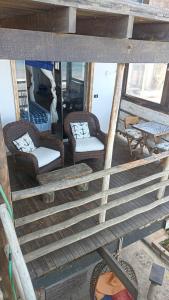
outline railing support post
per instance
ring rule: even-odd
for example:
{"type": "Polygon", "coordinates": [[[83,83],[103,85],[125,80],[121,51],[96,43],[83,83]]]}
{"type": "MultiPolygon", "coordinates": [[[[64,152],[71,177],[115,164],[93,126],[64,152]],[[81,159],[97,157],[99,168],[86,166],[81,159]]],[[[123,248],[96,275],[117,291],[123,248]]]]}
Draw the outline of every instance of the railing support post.
{"type": "Polygon", "coordinates": [[[6,237],[9,244],[11,250],[14,263],[21,282],[25,297],[26,300],[36,300],[35,292],[34,291],[30,277],[25,261],[22,254],[16,234],[14,226],[8,211],[5,204],[1,204],[0,207],[0,218],[2,222],[6,237]]]}
{"type": "MultiPolygon", "coordinates": [[[[118,116],[120,103],[121,97],[122,88],[124,71],[125,64],[117,64],[116,80],[115,84],[114,93],[112,107],[109,125],[108,138],[106,150],[105,161],[104,169],[107,169],[111,168],[113,151],[114,143],[116,132],[116,127],[118,116]]],[[[108,190],[109,188],[110,179],[110,175],[107,175],[103,178],[102,191],[108,190]]],[[[102,223],[105,221],[106,216],[106,212],[107,211],[103,210],[99,217],[99,222],[102,223]]],[[[107,203],[107,201],[108,197],[106,196],[101,199],[101,205],[103,205],[107,203]]]]}
{"type": "MultiPolygon", "coordinates": [[[[10,299],[12,299],[12,292],[11,285],[9,280],[8,271],[8,261],[5,255],[4,248],[6,244],[6,242],[4,232],[2,225],[0,220],[0,269],[0,275],[2,278],[2,283],[4,295],[5,298],[6,296],[10,299]]],[[[9,181],[8,168],[6,154],[2,127],[1,122],[1,118],[0,120],[0,169],[0,185],[2,185],[4,191],[10,202],[11,200],[11,196],[10,185],[9,181]]],[[[2,197],[0,195],[0,204],[3,203],[2,197]]]]}
{"type": "MultiPolygon", "coordinates": [[[[161,188],[160,188],[157,193],[157,199],[159,200],[163,198],[164,196],[166,187],[165,186],[161,188]]],[[[163,170],[165,171],[169,171],[169,157],[167,157],[164,161],[164,166],[163,170]]],[[[169,176],[168,174],[166,175],[164,175],[161,179],[162,182],[167,180],[169,176]]]]}

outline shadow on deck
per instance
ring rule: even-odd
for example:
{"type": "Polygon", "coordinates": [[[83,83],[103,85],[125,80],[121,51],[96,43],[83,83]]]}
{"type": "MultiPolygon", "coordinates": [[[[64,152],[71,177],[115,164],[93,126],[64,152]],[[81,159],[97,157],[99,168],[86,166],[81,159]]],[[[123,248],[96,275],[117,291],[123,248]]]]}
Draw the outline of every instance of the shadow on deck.
{"type": "MultiPolygon", "coordinates": [[[[145,213],[142,213],[126,221],[120,223],[89,237],[46,255],[33,261],[28,263],[28,267],[32,279],[43,276],[53,270],[58,269],[71,262],[85,255],[94,251],[100,247],[111,243],[118,240],[118,238],[123,237],[132,232],[136,235],[136,231],[157,221],[164,218],[169,215],[169,202],[153,209],[145,213]]],[[[83,197],[86,197],[101,191],[102,179],[98,179],[90,183],[90,187],[88,192],[79,192],[75,187],[59,191],[55,193],[55,202],[51,204],[45,204],[40,196],[33,197],[28,199],[18,201],[14,203],[14,214],[17,219],[36,212],[42,210],[71,201],[75,201],[83,197]]],[[[100,202],[99,200],[79,207],[52,215],[48,217],[23,226],[16,229],[18,237],[47,227],[56,224],[60,223],[83,212],[88,211],[98,206],[100,202]]],[[[98,224],[98,214],[97,216],[89,218],[79,223],[61,231],[27,243],[21,246],[24,255],[37,249],[71,235],[80,232],[98,224]]],[[[122,186],[133,181],[147,177],[162,170],[160,164],[156,162],[147,166],[141,167],[117,174],[111,176],[111,182],[110,187],[115,187],[122,186]]],[[[108,211],[106,219],[111,219],[124,214],[148,204],[152,203],[156,198],[157,190],[137,199],[113,208],[108,211]]],[[[113,158],[113,165],[117,165],[131,161],[127,146],[122,138],[117,138],[113,158]]],[[[19,174],[14,176],[11,163],[9,161],[10,169],[10,174],[12,190],[16,190],[34,185],[36,184],[23,175],[19,174]]],[[[135,191],[141,190],[144,186],[140,186],[118,194],[109,196],[109,200],[125,196],[135,191]]],[[[91,161],[87,163],[95,170],[99,169],[97,163],[91,161]]],[[[168,189],[165,194],[168,195],[168,189]]],[[[148,186],[146,183],[144,187],[148,186]]]]}

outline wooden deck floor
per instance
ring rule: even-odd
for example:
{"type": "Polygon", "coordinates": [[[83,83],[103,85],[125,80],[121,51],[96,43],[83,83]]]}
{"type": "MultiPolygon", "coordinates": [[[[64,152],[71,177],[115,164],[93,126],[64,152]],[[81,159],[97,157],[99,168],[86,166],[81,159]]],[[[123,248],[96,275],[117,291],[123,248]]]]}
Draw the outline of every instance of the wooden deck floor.
{"type": "MultiPolygon", "coordinates": [[[[154,222],[158,219],[164,218],[169,215],[169,201],[168,203],[150,211],[137,216],[117,225],[103,231],[90,237],[80,241],[33,261],[28,264],[29,271],[32,279],[42,276],[55,269],[58,269],[64,265],[73,261],[95,250],[100,247],[108,244],[120,237],[124,236],[129,233],[146,225],[154,222]]],[[[42,202],[41,197],[35,197],[19,201],[14,204],[14,213],[16,218],[31,214],[40,210],[70,201],[79,199],[100,191],[102,182],[100,179],[90,183],[90,188],[88,192],[80,193],[76,188],[72,188],[55,193],[55,203],[51,204],[46,204],[42,202]]],[[[68,211],[60,213],[24,226],[17,228],[18,237],[25,234],[59,223],[84,211],[89,210],[97,206],[99,202],[97,200],[96,202],[87,204],[84,206],[72,209],[68,211]]],[[[89,228],[94,225],[98,224],[98,216],[96,216],[79,223],[67,229],[26,244],[22,246],[23,253],[25,254],[38,248],[49,244],[62,238],[89,228]]],[[[141,167],[136,169],[111,176],[111,187],[120,186],[160,171],[161,168],[159,164],[155,163],[145,167],[141,167]]],[[[153,202],[156,196],[156,191],[150,194],[112,209],[107,212],[107,219],[113,218],[119,216],[136,208],[153,202]]],[[[115,165],[129,161],[130,159],[126,146],[119,138],[116,142],[115,152],[113,158],[113,164],[115,165]]],[[[12,189],[16,190],[20,188],[21,183],[26,187],[36,183],[25,180],[24,175],[15,177],[11,167],[11,181],[12,189]]],[[[120,197],[129,193],[140,189],[140,187],[117,195],[120,197]]],[[[117,198],[114,194],[110,199],[117,198]]],[[[95,170],[97,166],[93,164],[92,166],[95,170]]]]}

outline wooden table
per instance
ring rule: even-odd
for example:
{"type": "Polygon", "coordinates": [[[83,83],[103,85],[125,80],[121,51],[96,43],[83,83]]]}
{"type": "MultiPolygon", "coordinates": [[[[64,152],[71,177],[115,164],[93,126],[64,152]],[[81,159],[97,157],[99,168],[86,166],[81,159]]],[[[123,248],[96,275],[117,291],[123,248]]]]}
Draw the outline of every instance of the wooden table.
{"type": "MultiPolygon", "coordinates": [[[[37,181],[38,181],[40,185],[43,185],[52,182],[57,182],[65,179],[72,179],[80,177],[91,174],[94,171],[85,163],[81,163],[72,166],[49,172],[38,175],[37,176],[37,181]]],[[[43,197],[44,202],[49,203],[54,202],[54,192],[49,192],[51,193],[44,194],[43,197]]],[[[83,183],[85,184],[79,185],[77,187],[80,192],[81,191],[87,191],[88,189],[88,183],[83,183]]]]}
{"type": "Polygon", "coordinates": [[[167,125],[162,124],[151,121],[147,122],[145,122],[132,125],[132,127],[136,129],[141,131],[143,135],[144,140],[144,144],[147,145],[147,149],[148,147],[147,142],[147,138],[150,137],[150,140],[152,136],[153,138],[155,143],[158,144],[160,142],[160,138],[164,136],[169,135],[169,126],[167,125]]]}
{"type": "Polygon", "coordinates": [[[163,136],[169,134],[169,126],[162,124],[151,121],[150,121],[148,122],[147,122],[135,124],[133,126],[135,129],[139,130],[143,133],[147,134],[148,135],[153,135],[154,137],[158,137],[163,136]]]}

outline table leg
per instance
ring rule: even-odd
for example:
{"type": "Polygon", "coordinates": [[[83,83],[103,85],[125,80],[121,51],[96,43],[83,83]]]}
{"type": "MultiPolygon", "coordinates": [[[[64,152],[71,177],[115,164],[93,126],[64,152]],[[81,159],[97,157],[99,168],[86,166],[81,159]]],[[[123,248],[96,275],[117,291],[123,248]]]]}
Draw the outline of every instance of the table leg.
{"type": "MultiPolygon", "coordinates": [[[[166,187],[163,187],[159,189],[157,193],[157,199],[159,200],[163,198],[164,196],[166,187]]],[[[164,162],[164,166],[163,171],[169,171],[169,157],[167,157],[164,162]]],[[[161,179],[161,181],[166,181],[168,179],[169,175],[164,175],[161,179]]]]}

